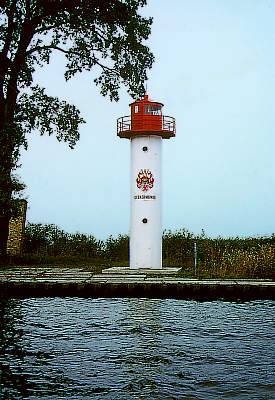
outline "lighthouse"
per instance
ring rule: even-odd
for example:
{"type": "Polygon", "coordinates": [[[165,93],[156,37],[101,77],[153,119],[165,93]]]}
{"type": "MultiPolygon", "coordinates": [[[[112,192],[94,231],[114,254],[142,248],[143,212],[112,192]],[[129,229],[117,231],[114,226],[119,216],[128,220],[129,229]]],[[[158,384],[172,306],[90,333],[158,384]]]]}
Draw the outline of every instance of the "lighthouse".
{"type": "Polygon", "coordinates": [[[158,270],[162,268],[162,234],[161,211],[161,181],[162,159],[162,140],[171,138],[175,136],[175,118],[168,116],[162,114],[163,103],[150,100],[146,94],[143,99],[134,102],[130,104],[131,115],[118,118],[117,123],[117,135],[121,138],[125,138],[130,140],[131,151],[130,172],[131,187],[130,196],[131,209],[130,228],[130,270],[147,269],[158,270]]]}

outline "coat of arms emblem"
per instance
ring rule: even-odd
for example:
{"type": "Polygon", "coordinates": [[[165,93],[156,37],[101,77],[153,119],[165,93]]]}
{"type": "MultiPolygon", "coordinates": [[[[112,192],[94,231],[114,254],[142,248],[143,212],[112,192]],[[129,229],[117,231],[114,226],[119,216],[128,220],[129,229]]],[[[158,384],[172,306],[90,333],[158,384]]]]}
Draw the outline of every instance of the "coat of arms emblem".
{"type": "Polygon", "coordinates": [[[138,174],[137,179],[136,178],[137,187],[143,191],[147,191],[153,187],[154,183],[154,179],[152,174],[150,170],[148,169],[141,169],[138,174]]]}

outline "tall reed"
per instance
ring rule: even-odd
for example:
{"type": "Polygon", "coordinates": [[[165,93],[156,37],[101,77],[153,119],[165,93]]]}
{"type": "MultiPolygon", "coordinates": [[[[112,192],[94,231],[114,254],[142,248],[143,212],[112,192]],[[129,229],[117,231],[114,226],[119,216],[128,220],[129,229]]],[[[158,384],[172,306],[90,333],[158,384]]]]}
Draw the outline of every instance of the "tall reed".
{"type": "MultiPolygon", "coordinates": [[[[163,266],[181,266],[184,277],[194,277],[194,246],[196,242],[197,252],[197,269],[198,277],[203,278],[269,278],[274,279],[275,255],[275,234],[268,237],[227,238],[220,237],[213,239],[206,236],[203,229],[201,235],[195,235],[184,228],[173,232],[169,230],[163,232],[163,266]]],[[[127,235],[110,236],[104,241],[97,240],[94,236],[79,233],[69,234],[52,224],[35,224],[27,223],[24,241],[24,255],[23,260],[38,262],[61,264],[68,264],[113,265],[127,266],[129,257],[129,239],[127,235]]]]}

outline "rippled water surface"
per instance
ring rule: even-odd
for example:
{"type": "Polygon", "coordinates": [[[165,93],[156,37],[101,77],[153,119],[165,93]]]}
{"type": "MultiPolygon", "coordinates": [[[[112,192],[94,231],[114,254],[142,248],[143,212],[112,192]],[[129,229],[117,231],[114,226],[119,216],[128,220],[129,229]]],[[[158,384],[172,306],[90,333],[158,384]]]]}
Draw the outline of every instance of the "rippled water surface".
{"type": "Polygon", "coordinates": [[[1,301],[0,322],[0,361],[1,399],[104,399],[151,400],[182,399],[247,399],[251,400],[274,399],[274,309],[275,301],[257,301],[242,303],[218,302],[204,302],[164,299],[160,300],[144,299],[92,299],[70,298],[39,298],[35,299],[12,299],[1,301]]]}

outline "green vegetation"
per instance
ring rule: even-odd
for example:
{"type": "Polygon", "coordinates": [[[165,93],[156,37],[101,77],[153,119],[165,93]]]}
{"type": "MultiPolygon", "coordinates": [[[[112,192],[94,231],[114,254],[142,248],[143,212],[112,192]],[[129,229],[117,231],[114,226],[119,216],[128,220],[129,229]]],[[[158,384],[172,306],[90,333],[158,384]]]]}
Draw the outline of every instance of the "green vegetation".
{"type": "Polygon", "coordinates": [[[23,257],[16,259],[15,262],[23,264],[34,265],[76,266],[80,266],[92,270],[99,271],[104,267],[119,265],[128,266],[129,243],[129,239],[127,235],[120,235],[116,238],[110,237],[105,241],[97,240],[94,236],[78,233],[70,234],[60,229],[55,224],[35,224],[27,223],[25,231],[23,250],[23,257]]]}
{"type": "MultiPolygon", "coordinates": [[[[163,266],[183,266],[181,274],[186,277],[194,277],[194,242],[197,246],[197,278],[246,278],[269,279],[274,278],[275,255],[275,237],[273,233],[270,237],[230,238],[224,239],[220,237],[213,239],[207,237],[203,231],[200,235],[195,235],[184,229],[175,232],[163,231],[163,266]]],[[[115,238],[111,236],[105,241],[96,240],[92,235],[86,235],[78,233],[72,234],[67,233],[53,225],[32,224],[28,223],[26,227],[24,246],[24,254],[22,258],[14,261],[30,265],[81,266],[99,272],[103,267],[112,266],[128,266],[129,244],[129,239],[127,235],[120,235],[115,238]]]]}
{"type": "Polygon", "coordinates": [[[247,278],[270,279],[274,279],[275,253],[275,236],[273,233],[270,237],[226,238],[219,237],[214,239],[207,238],[203,230],[201,235],[197,236],[183,229],[174,233],[170,231],[163,233],[163,253],[164,265],[177,266],[184,265],[183,272],[186,276],[193,274],[194,267],[190,268],[190,265],[194,265],[194,242],[197,246],[197,261],[198,277],[203,278],[247,278]]]}

